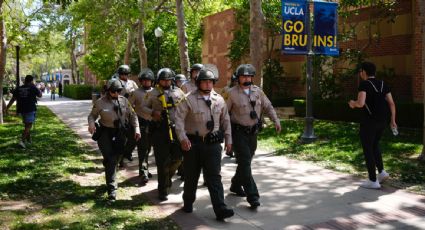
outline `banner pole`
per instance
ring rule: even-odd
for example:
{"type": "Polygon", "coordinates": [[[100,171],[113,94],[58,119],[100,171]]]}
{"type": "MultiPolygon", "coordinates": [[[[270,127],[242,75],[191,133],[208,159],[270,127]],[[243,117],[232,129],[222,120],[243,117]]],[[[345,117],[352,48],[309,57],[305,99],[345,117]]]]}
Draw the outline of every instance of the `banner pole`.
{"type": "Polygon", "coordinates": [[[307,32],[307,39],[308,51],[307,58],[306,81],[306,110],[305,123],[304,132],[301,137],[302,143],[309,143],[314,142],[317,138],[314,133],[314,129],[313,124],[314,120],[313,113],[313,96],[312,92],[313,70],[313,58],[314,56],[312,40],[312,28],[311,30],[312,25],[311,18],[313,11],[313,7],[311,7],[313,2],[312,0],[308,0],[308,22],[306,26],[307,32]]]}

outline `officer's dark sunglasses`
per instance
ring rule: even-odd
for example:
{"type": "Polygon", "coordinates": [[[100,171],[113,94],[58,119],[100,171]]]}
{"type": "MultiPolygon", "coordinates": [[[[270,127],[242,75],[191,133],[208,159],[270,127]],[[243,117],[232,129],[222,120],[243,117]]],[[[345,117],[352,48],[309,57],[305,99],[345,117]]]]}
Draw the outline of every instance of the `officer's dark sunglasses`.
{"type": "Polygon", "coordinates": [[[112,93],[116,93],[117,92],[119,93],[123,90],[121,89],[112,90],[111,88],[110,92],[112,93]]]}

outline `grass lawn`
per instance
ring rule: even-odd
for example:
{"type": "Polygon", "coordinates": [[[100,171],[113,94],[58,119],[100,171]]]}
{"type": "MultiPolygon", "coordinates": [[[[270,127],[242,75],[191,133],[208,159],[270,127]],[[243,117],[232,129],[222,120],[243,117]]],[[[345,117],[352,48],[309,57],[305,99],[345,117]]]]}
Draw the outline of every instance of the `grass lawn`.
{"type": "MultiPolygon", "coordinates": [[[[304,129],[304,119],[293,119],[289,120],[281,120],[282,132],[276,135],[273,127],[266,127],[259,136],[259,148],[272,150],[276,151],[276,155],[284,155],[291,158],[315,162],[327,168],[352,174],[367,178],[367,173],[360,141],[358,134],[359,126],[357,123],[353,123],[329,121],[315,121],[314,126],[315,135],[319,137],[316,142],[309,144],[300,144],[298,140],[304,129]]],[[[389,183],[393,186],[400,188],[404,188],[418,193],[425,194],[425,163],[418,162],[416,158],[422,150],[422,135],[421,130],[414,130],[400,129],[400,135],[393,137],[389,128],[385,132],[381,142],[385,170],[390,173],[391,179],[389,183]]]]}
{"type": "Polygon", "coordinates": [[[177,225],[170,219],[156,212],[143,195],[139,192],[137,187],[131,186],[121,187],[118,192],[118,200],[113,204],[108,204],[105,200],[104,174],[100,154],[94,151],[90,151],[88,146],[83,143],[80,138],[61,122],[45,107],[39,106],[33,143],[29,148],[25,149],[18,147],[17,140],[22,130],[22,124],[20,118],[12,116],[5,116],[5,124],[0,126],[0,229],[180,229],[177,225]]]}

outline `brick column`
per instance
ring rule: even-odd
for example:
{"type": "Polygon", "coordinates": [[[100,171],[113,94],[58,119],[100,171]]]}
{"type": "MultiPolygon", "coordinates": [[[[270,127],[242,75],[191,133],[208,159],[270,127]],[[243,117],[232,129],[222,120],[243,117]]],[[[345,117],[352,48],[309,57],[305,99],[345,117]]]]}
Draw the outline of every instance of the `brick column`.
{"type": "Polygon", "coordinates": [[[423,91],[424,93],[423,84],[423,77],[425,69],[422,65],[423,61],[425,58],[422,54],[422,49],[424,49],[422,42],[422,35],[425,31],[422,31],[422,23],[424,19],[425,15],[420,15],[419,6],[418,0],[412,2],[414,5],[412,14],[414,17],[414,32],[413,41],[414,63],[414,67],[412,83],[412,88],[413,100],[416,102],[423,102],[423,91]]]}

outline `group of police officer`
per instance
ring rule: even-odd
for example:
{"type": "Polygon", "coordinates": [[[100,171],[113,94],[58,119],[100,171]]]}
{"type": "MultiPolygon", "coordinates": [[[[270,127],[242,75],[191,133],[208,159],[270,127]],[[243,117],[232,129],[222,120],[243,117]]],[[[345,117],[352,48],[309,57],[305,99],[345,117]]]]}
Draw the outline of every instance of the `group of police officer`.
{"type": "Polygon", "coordinates": [[[139,173],[142,184],[148,183],[150,176],[148,169],[147,160],[151,146],[153,146],[158,178],[158,198],[162,201],[166,200],[172,184],[171,179],[181,164],[184,177],[183,212],[192,213],[199,178],[202,169],[217,220],[223,220],[234,215],[233,210],[227,207],[224,201],[224,192],[221,177],[221,157],[223,141],[226,154],[234,153],[237,164],[237,169],[231,181],[230,191],[238,196],[245,197],[253,210],[260,206],[258,189],[252,175],[251,162],[257,147],[257,134],[262,129],[263,114],[267,114],[274,123],[277,133],[281,130],[280,122],[270,101],[259,87],[254,85],[252,79],[255,75],[255,68],[249,64],[242,64],[236,70],[232,79],[234,86],[223,89],[224,98],[213,89],[218,79],[218,72],[201,64],[194,64],[190,71],[190,81],[182,84],[185,79],[184,75],[178,76],[169,68],[159,69],[156,79],[151,69],[142,69],[139,78],[141,88],[133,81],[127,78],[131,69],[124,64],[117,69],[118,77],[107,82],[105,95],[95,102],[92,111],[88,117],[89,131],[97,142],[102,153],[109,201],[115,201],[117,185],[115,181],[117,166],[124,155],[130,160],[132,152],[137,145],[139,164],[139,173]]]}

